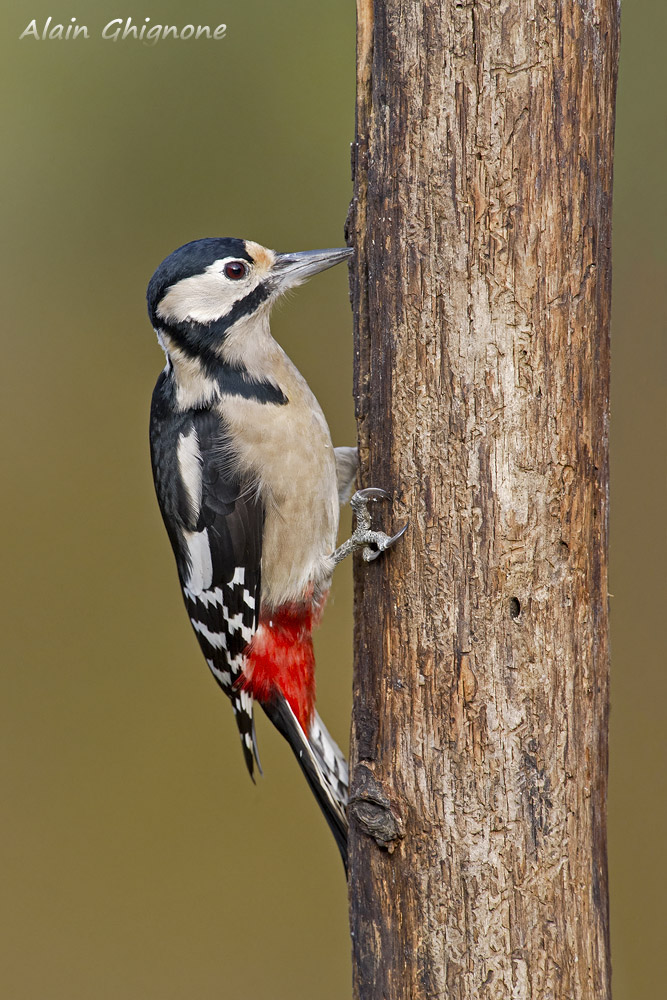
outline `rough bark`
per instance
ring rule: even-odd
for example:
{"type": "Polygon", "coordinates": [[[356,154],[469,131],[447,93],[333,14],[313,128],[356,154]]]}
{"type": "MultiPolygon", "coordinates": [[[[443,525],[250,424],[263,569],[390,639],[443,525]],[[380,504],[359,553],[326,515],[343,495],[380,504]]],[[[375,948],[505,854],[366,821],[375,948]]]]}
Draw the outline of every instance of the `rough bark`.
{"type": "Polygon", "coordinates": [[[610,244],[613,128],[619,13],[616,0],[358,0],[358,135],[352,152],[356,187],[348,228],[357,253],[352,283],[356,320],[356,394],[363,483],[395,490],[391,524],[410,520],[409,534],[390,556],[356,568],[356,656],[352,742],[350,893],[356,996],[362,1000],[406,998],[607,998],[610,976],[605,828],[608,694],[607,561],[610,244]]]}

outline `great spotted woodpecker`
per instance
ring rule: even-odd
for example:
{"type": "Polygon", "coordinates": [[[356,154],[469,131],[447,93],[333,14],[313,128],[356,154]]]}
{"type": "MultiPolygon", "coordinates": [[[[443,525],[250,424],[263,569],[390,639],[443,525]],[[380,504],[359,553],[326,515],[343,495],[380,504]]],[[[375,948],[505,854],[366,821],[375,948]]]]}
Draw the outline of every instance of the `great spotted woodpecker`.
{"type": "Polygon", "coordinates": [[[316,711],[312,630],[320,618],[336,562],[361,545],[368,560],[400,538],[371,530],[367,502],[385,496],[382,490],[362,490],[351,499],[358,523],[352,538],[335,551],[339,504],[349,499],[357,469],[356,448],[333,448],[326,420],[305,380],[270,334],[269,311],[277,296],[314,274],[350,257],[352,249],[339,249],[279,254],[250,241],[226,238],[197,239],[177,249],[160,264],[148,285],[148,314],[168,361],[153,392],[150,427],[152,465],[158,501],[175,556],[187,612],[210,670],[232,704],[249,773],[258,759],[252,708],[256,700],[290,744],[332,830],[345,863],[347,837],[347,764],[316,711]]]}

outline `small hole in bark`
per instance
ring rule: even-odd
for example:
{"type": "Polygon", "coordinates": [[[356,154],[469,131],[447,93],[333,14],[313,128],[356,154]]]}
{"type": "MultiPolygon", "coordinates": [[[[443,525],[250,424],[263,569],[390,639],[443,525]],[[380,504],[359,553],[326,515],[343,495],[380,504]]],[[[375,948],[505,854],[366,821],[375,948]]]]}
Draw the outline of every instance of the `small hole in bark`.
{"type": "Polygon", "coordinates": [[[521,612],[521,606],[519,601],[516,597],[512,597],[510,601],[510,614],[513,619],[517,619],[521,612]]]}

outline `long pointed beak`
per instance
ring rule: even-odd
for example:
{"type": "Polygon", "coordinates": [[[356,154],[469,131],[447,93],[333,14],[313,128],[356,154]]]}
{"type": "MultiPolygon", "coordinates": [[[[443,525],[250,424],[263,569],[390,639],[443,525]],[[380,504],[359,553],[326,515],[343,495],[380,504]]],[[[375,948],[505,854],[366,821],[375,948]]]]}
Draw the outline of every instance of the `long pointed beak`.
{"type": "Polygon", "coordinates": [[[274,265],[273,272],[277,287],[281,292],[301,283],[311,276],[329,268],[344,260],[350,258],[354,252],[353,248],[330,249],[278,254],[274,265]]]}

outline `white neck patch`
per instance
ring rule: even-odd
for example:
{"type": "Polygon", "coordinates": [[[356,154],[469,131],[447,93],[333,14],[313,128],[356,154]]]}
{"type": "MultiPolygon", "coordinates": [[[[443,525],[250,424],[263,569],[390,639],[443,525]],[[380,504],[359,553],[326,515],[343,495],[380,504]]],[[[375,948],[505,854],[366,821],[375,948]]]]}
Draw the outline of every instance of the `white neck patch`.
{"type": "Polygon", "coordinates": [[[158,340],[172,368],[176,386],[176,402],[179,409],[183,410],[208,405],[220,397],[218,382],[206,374],[198,358],[192,357],[179,349],[164,330],[156,330],[158,340]]]}

